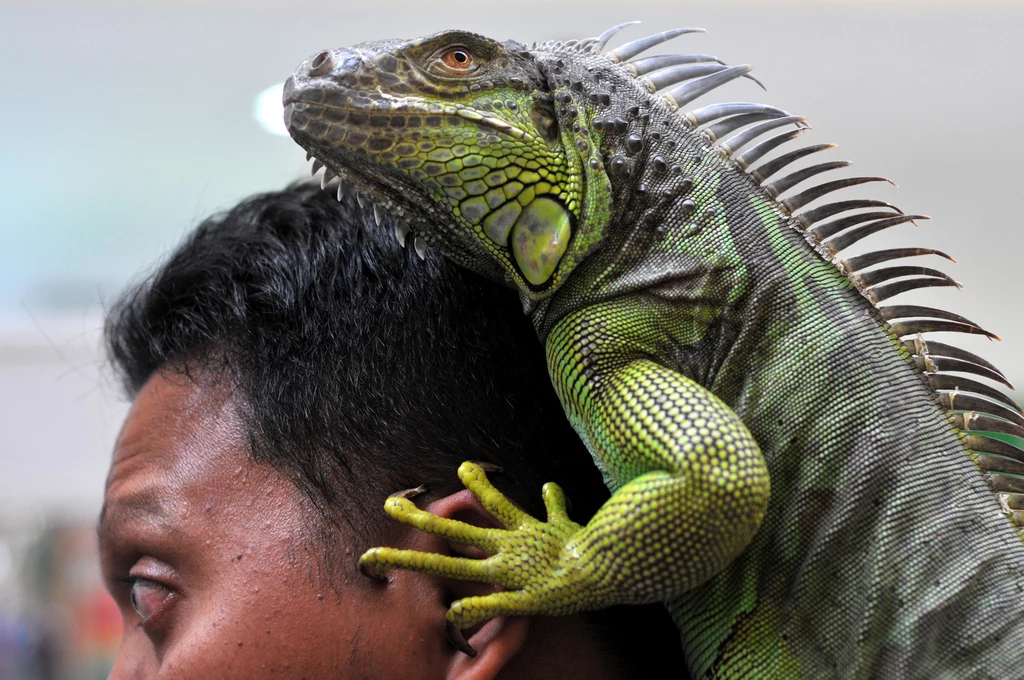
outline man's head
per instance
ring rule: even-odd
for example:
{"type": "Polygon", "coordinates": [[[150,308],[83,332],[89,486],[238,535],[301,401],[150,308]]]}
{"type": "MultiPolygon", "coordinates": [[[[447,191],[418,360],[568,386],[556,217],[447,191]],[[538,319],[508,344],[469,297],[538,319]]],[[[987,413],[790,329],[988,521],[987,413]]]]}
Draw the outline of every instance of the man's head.
{"type": "MultiPolygon", "coordinates": [[[[483,587],[397,572],[385,586],[359,576],[355,561],[365,548],[383,543],[436,552],[461,551],[439,539],[388,524],[381,509],[388,493],[425,484],[430,511],[482,524],[492,522],[457,481],[454,471],[464,459],[492,462],[504,469],[494,479],[515,501],[541,517],[540,484],[560,482],[575,505],[574,519],[585,520],[606,496],[588,455],[566,422],[548,381],[541,352],[513,294],[456,269],[435,256],[421,261],[398,247],[388,229],[379,228],[350,201],[339,205],[315,188],[304,186],[255,198],[202,225],[149,280],[126,295],[110,314],[107,329],[109,353],[134,404],[115,449],[101,526],[104,573],[125,617],[125,638],[114,677],[272,676],[303,677],[471,677],[499,671],[536,678],[613,636],[625,648],[632,641],[607,621],[628,620],[633,609],[615,616],[495,621],[472,633],[481,656],[471,661],[445,644],[442,619],[451,600],[481,592],[483,587]]],[[[631,663],[614,643],[600,671],[631,663]]],[[[658,628],[638,640],[665,648],[675,636],[658,637],[658,628]]],[[[583,653],[575,668],[600,656],[583,653]]]]}

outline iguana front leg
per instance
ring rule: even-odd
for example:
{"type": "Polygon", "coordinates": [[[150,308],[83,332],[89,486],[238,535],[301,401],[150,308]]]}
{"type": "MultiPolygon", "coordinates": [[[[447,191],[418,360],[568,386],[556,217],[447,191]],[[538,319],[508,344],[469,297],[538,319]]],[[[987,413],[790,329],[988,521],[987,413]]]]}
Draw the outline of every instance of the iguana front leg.
{"type": "Polygon", "coordinates": [[[404,568],[449,577],[493,583],[511,590],[455,601],[447,615],[450,637],[465,650],[471,652],[458,631],[499,615],[565,614],[623,603],[643,603],[671,598],[697,586],[725,567],[751,540],[764,515],[769,489],[767,468],[755,440],[733,411],[694,381],[657,363],[655,352],[624,328],[615,329],[590,317],[586,309],[563,320],[549,338],[547,347],[552,378],[568,415],[589,446],[614,493],[584,527],[567,520],[560,491],[551,484],[545,487],[548,522],[535,520],[513,506],[472,466],[459,468],[464,482],[506,529],[486,529],[436,517],[418,509],[405,499],[389,499],[386,510],[394,518],[459,543],[479,547],[492,556],[477,560],[374,547],[362,556],[360,566],[373,570],[404,568]]]}

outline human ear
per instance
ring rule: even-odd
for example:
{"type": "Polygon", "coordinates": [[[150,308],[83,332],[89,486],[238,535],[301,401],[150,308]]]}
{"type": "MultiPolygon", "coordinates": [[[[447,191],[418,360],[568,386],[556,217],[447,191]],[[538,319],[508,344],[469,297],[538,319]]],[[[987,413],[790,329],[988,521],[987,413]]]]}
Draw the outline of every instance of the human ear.
{"type": "Polygon", "coordinates": [[[487,622],[475,633],[467,641],[478,652],[474,658],[454,649],[445,680],[491,680],[498,677],[502,670],[510,666],[512,661],[523,649],[529,632],[530,622],[528,617],[497,617],[487,622]]]}
{"type": "MultiPolygon", "coordinates": [[[[499,676],[524,648],[531,624],[527,617],[497,617],[485,623],[469,635],[467,641],[478,653],[472,657],[450,645],[446,680],[490,680],[499,676]]],[[[483,507],[475,496],[466,489],[432,502],[425,509],[435,516],[484,527],[494,527],[499,526],[494,519],[483,507]]],[[[486,594],[495,590],[494,586],[466,581],[446,580],[443,587],[446,604],[462,598],[486,594]]],[[[482,558],[487,556],[479,550],[448,542],[448,550],[455,555],[474,558],[482,558]]],[[[443,626],[443,622],[438,621],[439,627],[443,626]]]]}

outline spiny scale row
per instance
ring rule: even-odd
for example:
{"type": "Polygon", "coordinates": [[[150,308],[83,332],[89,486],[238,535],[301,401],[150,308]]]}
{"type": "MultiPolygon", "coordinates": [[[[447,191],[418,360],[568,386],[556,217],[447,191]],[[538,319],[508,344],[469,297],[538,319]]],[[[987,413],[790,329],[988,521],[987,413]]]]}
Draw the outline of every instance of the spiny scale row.
{"type": "MultiPolygon", "coordinates": [[[[752,102],[733,102],[708,105],[682,114],[684,124],[706,137],[716,150],[757,183],[766,194],[791,214],[826,195],[844,188],[871,182],[890,181],[880,177],[854,177],[822,183],[785,198],[779,197],[808,180],[830,171],[848,167],[848,161],[833,161],[802,168],[776,178],[787,167],[816,153],[836,148],[834,144],[818,144],[796,149],[753,167],[768,154],[790,141],[809,128],[804,117],[791,115],[782,109],[752,102]],[[740,151],[769,132],[789,125],[798,127],[759,142],[745,151],[740,151]]],[[[636,40],[609,51],[601,53],[609,40],[622,29],[637,22],[628,22],[611,28],[600,36],[575,43],[548,43],[543,46],[552,49],[572,48],[606,56],[610,61],[627,69],[652,94],[665,87],[676,86],[665,95],[666,102],[675,107],[682,107],[698,97],[738,77],[748,75],[750,66],[729,67],[710,54],[661,55],[626,61],[659,44],[684,34],[700,32],[704,29],[678,28],[636,40]]],[[[834,262],[837,254],[868,236],[893,226],[929,218],[923,215],[907,215],[886,203],[846,201],[807,211],[794,217],[794,225],[802,228],[808,239],[823,256],[834,262]],[[861,209],[867,207],[886,207],[894,212],[874,212],[847,216],[816,227],[819,221],[837,214],[861,209]]],[[[915,288],[959,284],[944,274],[925,267],[891,267],[883,272],[860,273],[846,260],[844,271],[874,304],[915,288]]],[[[594,126],[624,132],[625,121],[612,118],[606,121],[598,116],[594,126]]],[[[889,251],[889,259],[926,253],[905,251],[889,251]]]]}
{"type": "MultiPolygon", "coordinates": [[[[765,193],[790,214],[837,190],[871,182],[893,182],[883,177],[852,177],[823,183],[784,198],[779,197],[818,175],[850,166],[848,161],[833,161],[805,167],[776,178],[785,168],[814,154],[835,148],[834,144],[818,144],[796,149],[754,166],[768,154],[810,129],[804,117],[794,116],[781,109],[752,102],[716,103],[681,114],[686,125],[706,137],[716,150],[759,185],[765,193]],[[798,127],[758,142],[745,151],[740,151],[771,131],[790,125],[798,127]]],[[[932,253],[951,259],[943,253],[927,249],[893,249],[837,262],[836,255],[864,238],[894,226],[929,219],[926,215],[906,215],[886,202],[861,200],[831,203],[794,215],[793,223],[825,258],[835,263],[874,304],[911,290],[935,286],[961,286],[947,275],[929,267],[894,266],[868,271],[862,270],[889,260],[932,253]],[[868,208],[888,209],[847,215],[820,225],[825,219],[868,208]]],[[[602,54],[614,63],[626,68],[652,93],[664,87],[677,86],[666,95],[666,101],[679,107],[735,78],[748,73],[749,66],[729,67],[712,55],[659,55],[626,62],[649,48],[687,33],[704,32],[700,29],[679,28],[636,40],[602,54]]],[[[596,38],[573,44],[580,50],[600,54],[611,37],[636,21],[617,25],[596,38]]],[[[619,121],[596,119],[595,126],[609,127],[619,121]]],[[[567,43],[547,43],[548,48],[566,47],[567,43]]]]}
{"type": "MultiPolygon", "coordinates": [[[[380,226],[388,212],[376,202],[370,200],[360,191],[346,182],[342,174],[334,171],[310,154],[307,154],[307,161],[312,159],[311,174],[315,176],[317,172],[323,169],[321,180],[321,189],[325,191],[331,181],[337,178],[336,198],[340,203],[346,195],[353,194],[360,208],[365,209],[368,202],[372,204],[372,210],[375,222],[380,226]]],[[[406,247],[411,228],[396,215],[394,233],[396,240],[402,248],[406,247]]],[[[425,258],[426,254],[430,249],[425,240],[420,235],[414,235],[413,242],[415,252],[421,260],[425,258]]]]}

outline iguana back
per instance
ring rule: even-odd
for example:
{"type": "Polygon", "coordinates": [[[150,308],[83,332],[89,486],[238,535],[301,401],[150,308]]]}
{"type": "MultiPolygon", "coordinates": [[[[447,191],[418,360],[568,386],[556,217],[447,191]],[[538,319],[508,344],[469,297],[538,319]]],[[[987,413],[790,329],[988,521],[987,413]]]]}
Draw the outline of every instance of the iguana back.
{"type": "MultiPolygon", "coordinates": [[[[816,202],[835,190],[881,178],[838,179],[792,193],[798,184],[846,163],[826,163],[784,173],[789,165],[831,145],[811,146],[766,158],[800,134],[803,119],[761,104],[717,104],[684,112],[697,97],[751,70],[723,65],[707,55],[640,56],[643,51],[683,32],[671,31],[605,51],[618,26],[596,39],[525,46],[454,32],[417,41],[368,44],[305,62],[286,94],[290,130],[311,153],[409,223],[396,228],[422,251],[427,244],[487,275],[516,285],[546,347],[554,385],[571,420],[591,449],[612,490],[636,506],[646,496],[637,480],[682,460],[695,476],[736,481],[743,510],[701,505],[701,530],[686,561],[714,552],[707,577],[666,565],[686,587],[669,601],[694,677],[994,677],[1024,677],[1024,449],[1024,415],[1005,395],[974,377],[1006,382],[987,361],[921,335],[938,330],[988,334],[962,317],[935,308],[877,304],[914,288],[955,283],[930,267],[893,261],[941,252],[919,248],[886,250],[842,260],[841,251],[875,232],[917,219],[877,200],[816,202]],[[459,50],[503,67],[472,87],[446,89],[406,64],[459,50]],[[758,446],[771,479],[771,499],[751,542],[746,528],[720,545],[714,536],[761,512],[757,470],[745,467],[744,433],[714,424],[702,428],[722,404],[737,416],[758,446]],[[345,81],[335,73],[347,59],[351,94],[302,95],[319,77],[345,81]],[[404,120],[365,128],[331,109],[385,111],[404,120]],[[504,87],[530,96],[504,100],[493,94],[504,87]],[[404,196],[410,184],[430,200],[404,196]],[[422,119],[421,130],[394,132],[422,119]]],[[[625,558],[625,571],[643,571],[681,550],[681,543],[662,548],[653,530],[625,558]]],[[[621,512],[586,525],[596,538],[632,536],[634,521],[621,512]]],[[[681,588],[632,589],[637,601],[681,588]]],[[[680,506],[659,500],[644,512],[677,513],[680,506]]],[[[406,558],[384,557],[380,565],[414,567],[406,558]]],[[[529,612],[564,611],[562,599],[529,612]]]]}
{"type": "MultiPolygon", "coordinates": [[[[643,155],[622,153],[630,180],[622,187],[624,208],[612,221],[641,228],[609,230],[608,241],[533,313],[543,339],[575,310],[603,306],[610,324],[643,325],[658,359],[706,386],[738,413],[759,443],[772,475],[772,498],[765,520],[749,548],[726,571],[671,604],[694,675],[717,669],[716,677],[898,677],[891,669],[904,669],[905,677],[969,677],[968,668],[989,669],[994,677],[1024,677],[1024,546],[990,487],[994,477],[1003,504],[1013,502],[1019,522],[1024,479],[1012,474],[983,475],[976,460],[980,452],[992,472],[1024,473],[1024,455],[999,441],[975,436],[966,447],[969,431],[990,429],[1019,435],[1019,409],[1002,394],[949,371],[990,374],[977,359],[940,345],[933,347],[919,334],[933,329],[983,333],[975,324],[941,311],[909,306],[877,306],[872,302],[917,286],[948,283],[941,275],[921,269],[874,268],[859,286],[846,272],[861,276],[876,256],[848,261],[823,257],[880,229],[911,220],[884,205],[853,213],[844,231],[839,223],[849,212],[818,218],[845,206],[831,203],[797,217],[740,167],[722,133],[683,133],[685,116],[651,105],[643,155]],[[658,214],[656,196],[685,184],[694,206],[690,215],[658,214]],[[677,329],[701,327],[696,338],[680,338],[677,329]],[[995,413],[1007,420],[988,421],[984,413],[995,413]]],[[[899,254],[933,254],[917,248],[899,254]]],[[[788,120],[775,117],[762,127],[788,120]]]]}

